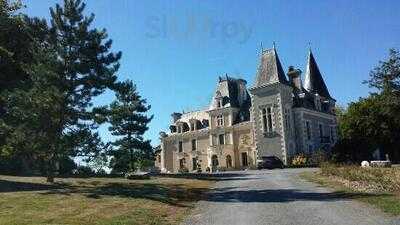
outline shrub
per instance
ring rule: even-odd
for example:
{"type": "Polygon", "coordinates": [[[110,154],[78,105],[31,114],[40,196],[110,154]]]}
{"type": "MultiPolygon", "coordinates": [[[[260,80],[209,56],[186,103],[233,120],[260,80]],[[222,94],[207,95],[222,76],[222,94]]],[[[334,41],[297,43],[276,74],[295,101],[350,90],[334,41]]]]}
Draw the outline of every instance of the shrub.
{"type": "Polygon", "coordinates": [[[305,166],[307,163],[307,159],[305,155],[303,154],[298,154],[300,155],[296,155],[292,160],[292,165],[297,166],[305,166]]]}
{"type": "Polygon", "coordinates": [[[125,178],[131,180],[135,180],[150,179],[150,175],[147,173],[138,173],[130,172],[125,174],[125,178]]]}
{"type": "Polygon", "coordinates": [[[95,171],[93,171],[90,167],[86,166],[78,166],[76,170],[74,171],[74,175],[80,177],[90,177],[95,175],[95,171]]]}

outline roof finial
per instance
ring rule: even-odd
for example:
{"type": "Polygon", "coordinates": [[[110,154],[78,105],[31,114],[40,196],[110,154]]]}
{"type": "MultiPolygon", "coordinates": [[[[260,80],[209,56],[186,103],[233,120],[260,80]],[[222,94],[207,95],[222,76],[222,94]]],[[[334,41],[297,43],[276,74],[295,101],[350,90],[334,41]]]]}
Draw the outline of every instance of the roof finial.
{"type": "Polygon", "coordinates": [[[261,53],[263,53],[263,45],[262,40],[260,43],[261,53]]]}
{"type": "Polygon", "coordinates": [[[276,46],[275,41],[273,41],[273,48],[275,51],[276,46]]]}
{"type": "Polygon", "coordinates": [[[308,42],[308,48],[310,54],[311,52],[311,42],[308,42]]]}

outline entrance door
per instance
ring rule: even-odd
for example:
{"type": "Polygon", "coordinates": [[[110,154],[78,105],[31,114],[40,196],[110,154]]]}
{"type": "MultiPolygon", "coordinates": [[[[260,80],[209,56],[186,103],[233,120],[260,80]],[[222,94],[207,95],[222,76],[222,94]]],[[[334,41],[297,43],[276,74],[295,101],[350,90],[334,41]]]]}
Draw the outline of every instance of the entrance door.
{"type": "Polygon", "coordinates": [[[247,167],[248,165],[248,161],[247,152],[243,152],[241,153],[242,159],[242,166],[247,167]]]}
{"type": "Polygon", "coordinates": [[[227,168],[231,168],[232,166],[232,159],[230,155],[227,155],[226,158],[226,166],[227,168]]]}
{"type": "Polygon", "coordinates": [[[217,167],[219,165],[218,158],[216,155],[213,155],[211,161],[212,161],[212,165],[213,167],[217,167]]]}
{"type": "Polygon", "coordinates": [[[211,165],[212,163],[211,168],[212,166],[211,171],[211,172],[215,172],[217,169],[219,164],[218,159],[219,158],[215,155],[213,155],[211,159],[211,165]]]}

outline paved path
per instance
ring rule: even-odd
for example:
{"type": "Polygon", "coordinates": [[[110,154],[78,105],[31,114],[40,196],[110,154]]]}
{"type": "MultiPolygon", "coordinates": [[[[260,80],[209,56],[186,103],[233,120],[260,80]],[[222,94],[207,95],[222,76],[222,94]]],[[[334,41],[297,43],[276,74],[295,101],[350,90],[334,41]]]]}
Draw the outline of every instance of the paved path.
{"type": "Polygon", "coordinates": [[[382,214],[377,210],[355,201],[350,200],[344,196],[338,194],[309,182],[304,181],[298,177],[299,173],[309,169],[279,169],[277,170],[268,170],[239,172],[235,172],[217,183],[208,200],[199,202],[192,214],[183,224],[188,225],[265,225],[269,224],[274,225],[385,225],[387,224],[400,225],[400,219],[391,218],[382,214]]]}

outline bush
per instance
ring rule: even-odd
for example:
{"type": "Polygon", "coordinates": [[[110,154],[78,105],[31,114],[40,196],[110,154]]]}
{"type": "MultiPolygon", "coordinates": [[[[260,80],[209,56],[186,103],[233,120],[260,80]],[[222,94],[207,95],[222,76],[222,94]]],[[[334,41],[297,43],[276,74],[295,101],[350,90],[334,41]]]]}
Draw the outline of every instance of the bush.
{"type": "Polygon", "coordinates": [[[306,166],[307,162],[307,159],[305,155],[303,154],[298,154],[300,155],[296,155],[292,160],[291,164],[294,166],[306,166]]]}
{"type": "Polygon", "coordinates": [[[88,177],[95,176],[95,171],[93,171],[90,167],[86,166],[78,166],[76,170],[74,171],[74,175],[78,176],[79,177],[88,177]]]}
{"type": "Polygon", "coordinates": [[[137,173],[131,172],[125,174],[125,178],[131,180],[137,180],[150,179],[150,177],[149,173],[142,172],[140,173],[141,172],[137,173]]]}

